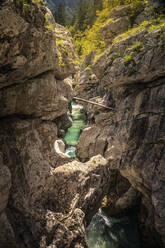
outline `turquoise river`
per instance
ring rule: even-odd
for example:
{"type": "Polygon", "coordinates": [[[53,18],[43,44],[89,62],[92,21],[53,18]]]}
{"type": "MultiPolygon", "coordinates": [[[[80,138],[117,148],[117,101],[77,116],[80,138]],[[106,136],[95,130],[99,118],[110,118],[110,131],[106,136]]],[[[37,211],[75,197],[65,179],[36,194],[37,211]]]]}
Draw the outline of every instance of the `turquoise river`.
{"type": "MultiPolygon", "coordinates": [[[[113,218],[108,217],[100,208],[98,213],[94,216],[90,224],[87,229],[87,233],[88,243],[89,248],[140,248],[140,241],[137,222],[136,215],[132,214],[119,219],[113,218]]],[[[65,153],[71,157],[76,158],[76,147],[78,143],[78,140],[80,136],[82,128],[86,125],[87,119],[86,121],[86,116],[82,105],[72,102],[72,111],[71,115],[73,120],[72,126],[68,130],[64,138],[67,145],[65,153]]]]}

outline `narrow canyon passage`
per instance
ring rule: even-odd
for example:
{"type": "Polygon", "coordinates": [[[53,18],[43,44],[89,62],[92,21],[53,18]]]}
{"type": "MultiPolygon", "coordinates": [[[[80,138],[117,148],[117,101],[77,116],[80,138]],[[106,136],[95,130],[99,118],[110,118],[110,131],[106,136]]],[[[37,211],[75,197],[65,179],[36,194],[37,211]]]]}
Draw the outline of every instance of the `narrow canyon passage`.
{"type": "Polygon", "coordinates": [[[72,9],[75,14],[72,23],[61,23],[60,12],[58,8],[60,0],[0,0],[0,7],[0,248],[165,248],[165,242],[165,95],[165,5],[163,0],[69,0],[65,2],[64,10],[72,9]],[[78,99],[77,103],[72,101],[78,99]]]}
{"type": "Polygon", "coordinates": [[[72,106],[72,110],[71,115],[73,121],[72,125],[67,131],[65,135],[64,139],[67,145],[65,153],[66,154],[74,158],[76,157],[76,146],[78,142],[79,136],[80,138],[81,131],[84,126],[86,123],[86,115],[84,110],[83,109],[83,105],[79,104],[75,104],[77,103],[74,101],[72,101],[71,106],[72,106]]]}
{"type": "MultiPolygon", "coordinates": [[[[93,217],[91,222],[87,229],[87,234],[88,244],[89,248],[140,248],[140,238],[138,228],[138,222],[137,217],[135,212],[133,212],[129,215],[119,218],[110,217],[100,208],[97,214],[93,217]]],[[[72,126],[68,129],[64,137],[66,143],[66,147],[65,154],[66,154],[73,158],[76,158],[76,149],[81,132],[84,127],[87,123],[87,117],[83,108],[83,105],[79,104],[72,100],[72,107],[71,116],[73,120],[72,126]]]]}

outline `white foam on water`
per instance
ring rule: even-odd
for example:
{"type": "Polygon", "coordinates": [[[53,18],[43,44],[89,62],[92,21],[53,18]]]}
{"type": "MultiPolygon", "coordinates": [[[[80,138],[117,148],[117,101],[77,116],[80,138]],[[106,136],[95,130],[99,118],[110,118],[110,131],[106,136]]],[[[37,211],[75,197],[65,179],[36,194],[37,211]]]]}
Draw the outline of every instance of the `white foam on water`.
{"type": "Polygon", "coordinates": [[[75,104],[77,105],[72,105],[72,109],[83,109],[83,105],[79,104],[75,104]]]}

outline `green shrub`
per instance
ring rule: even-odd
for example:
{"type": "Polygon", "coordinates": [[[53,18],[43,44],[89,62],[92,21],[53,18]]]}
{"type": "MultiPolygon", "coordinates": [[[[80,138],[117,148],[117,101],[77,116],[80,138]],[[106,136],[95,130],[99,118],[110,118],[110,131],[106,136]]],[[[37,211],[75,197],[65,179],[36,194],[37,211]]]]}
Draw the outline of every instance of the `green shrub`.
{"type": "Polygon", "coordinates": [[[143,44],[139,41],[138,41],[135,43],[129,48],[127,49],[133,51],[138,52],[142,51],[144,48],[143,44]]]}
{"type": "Polygon", "coordinates": [[[74,81],[72,84],[73,88],[74,88],[78,85],[78,81],[74,81]]]}
{"type": "Polygon", "coordinates": [[[124,64],[126,64],[130,63],[133,59],[132,55],[126,55],[124,58],[124,64]]]}

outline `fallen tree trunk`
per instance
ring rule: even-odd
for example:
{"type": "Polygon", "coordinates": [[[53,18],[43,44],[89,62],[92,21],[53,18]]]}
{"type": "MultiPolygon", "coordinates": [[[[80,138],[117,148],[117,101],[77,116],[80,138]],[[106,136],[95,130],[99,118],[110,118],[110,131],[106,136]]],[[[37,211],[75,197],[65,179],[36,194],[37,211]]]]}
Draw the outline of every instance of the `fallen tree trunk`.
{"type": "Polygon", "coordinates": [[[84,99],[77,97],[75,97],[72,99],[85,102],[95,105],[108,109],[114,111],[114,109],[99,103],[94,102],[84,99]]]}

